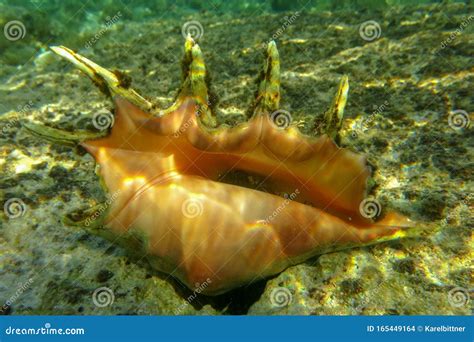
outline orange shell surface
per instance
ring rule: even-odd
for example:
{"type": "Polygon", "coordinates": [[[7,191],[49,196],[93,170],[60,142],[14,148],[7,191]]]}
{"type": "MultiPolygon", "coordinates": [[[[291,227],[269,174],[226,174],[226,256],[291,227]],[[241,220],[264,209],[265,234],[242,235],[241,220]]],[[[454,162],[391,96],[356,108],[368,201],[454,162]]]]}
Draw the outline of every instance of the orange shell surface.
{"type": "Polygon", "coordinates": [[[162,116],[149,115],[123,98],[115,97],[115,123],[107,137],[83,142],[83,146],[93,155],[100,166],[100,173],[108,190],[114,197],[105,222],[107,228],[118,234],[135,233],[144,238],[145,250],[156,269],[175,276],[192,289],[198,284],[207,283],[203,292],[214,295],[280,272],[288,266],[329,250],[366,244],[395,236],[407,220],[399,214],[388,213],[383,221],[374,222],[361,214],[359,207],[366,195],[366,183],[370,173],[364,157],[338,146],[326,134],[316,138],[303,135],[295,128],[281,129],[274,124],[266,113],[255,114],[248,122],[232,128],[206,129],[198,119],[198,105],[193,97],[183,98],[175,110],[162,116]],[[270,186],[271,193],[220,182],[221,177],[234,169],[262,176],[270,186]],[[283,192],[290,194],[287,198],[276,195],[283,192]]]}

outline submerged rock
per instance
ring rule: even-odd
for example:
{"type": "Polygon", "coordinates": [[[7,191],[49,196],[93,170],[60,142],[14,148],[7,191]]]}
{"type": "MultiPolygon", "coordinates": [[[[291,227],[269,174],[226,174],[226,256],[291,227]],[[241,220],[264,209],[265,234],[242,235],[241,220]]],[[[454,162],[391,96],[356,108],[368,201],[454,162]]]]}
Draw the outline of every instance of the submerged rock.
{"type": "MultiPolygon", "coordinates": [[[[279,32],[277,37],[281,59],[286,71],[282,73],[282,105],[305,132],[313,132],[314,116],[322,116],[340,74],[348,74],[352,82],[346,120],[341,131],[341,144],[365,154],[375,169],[373,194],[382,203],[426,223],[427,230],[422,238],[328,254],[288,269],[262,286],[249,287],[252,296],[244,297],[245,290],[216,299],[190,293],[164,275],[154,273],[144,261],[127,257],[125,251],[102,239],[63,225],[60,218],[70,211],[94,205],[105,198],[93,170],[93,159],[80,149],[54,147],[27,134],[20,126],[20,120],[53,122],[60,129],[88,128],[95,112],[111,109],[111,105],[102,94],[91,92],[88,81],[60,62],[46,64],[41,71],[31,62],[20,68],[2,66],[1,76],[0,133],[1,203],[16,203],[14,214],[2,212],[0,223],[0,306],[3,314],[220,314],[233,313],[270,314],[470,314],[470,262],[472,218],[472,116],[474,106],[468,95],[474,81],[472,53],[473,41],[472,25],[463,25],[472,13],[472,5],[455,3],[413,7],[396,7],[384,12],[319,12],[304,9],[290,25],[284,24],[294,13],[245,15],[235,18],[206,13],[182,19],[182,23],[197,19],[205,30],[200,40],[222,110],[231,123],[243,120],[253,92],[255,75],[260,68],[262,44],[279,32]],[[374,19],[380,28],[380,36],[368,41],[360,35],[360,25],[374,19]],[[246,305],[232,309],[243,297],[246,305]]],[[[179,61],[183,39],[175,18],[135,22],[125,17],[126,23],[120,30],[106,33],[88,49],[88,56],[102,64],[123,69],[133,80],[133,86],[144,94],[166,94],[156,100],[164,107],[171,102],[180,83],[179,61]]],[[[40,29],[30,40],[47,42],[40,29]]],[[[33,57],[35,53],[19,47],[21,53],[33,57]]],[[[81,49],[88,37],[72,48],[81,49]]]]}

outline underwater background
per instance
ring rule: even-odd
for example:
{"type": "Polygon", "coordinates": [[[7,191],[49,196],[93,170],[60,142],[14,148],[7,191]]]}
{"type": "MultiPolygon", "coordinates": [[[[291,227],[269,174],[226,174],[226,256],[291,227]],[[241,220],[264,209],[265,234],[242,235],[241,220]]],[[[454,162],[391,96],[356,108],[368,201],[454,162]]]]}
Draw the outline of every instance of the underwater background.
{"type": "Polygon", "coordinates": [[[467,315],[472,313],[473,156],[474,14],[472,1],[344,0],[335,1],[279,0],[268,1],[124,0],[112,1],[4,0],[0,2],[0,133],[0,314],[67,314],[214,315],[229,314],[278,315],[467,315]],[[332,100],[342,74],[349,75],[350,89],[341,132],[341,145],[366,156],[374,171],[371,192],[383,208],[396,210],[421,223],[426,228],[420,237],[321,255],[288,269],[277,276],[216,297],[195,295],[184,286],[152,270],[144,259],[135,260],[122,248],[78,228],[63,225],[62,218],[71,211],[97,204],[106,197],[94,172],[94,159],[82,150],[54,145],[30,135],[22,127],[22,122],[44,122],[64,130],[95,129],[92,118],[95,112],[112,109],[112,103],[81,73],[47,49],[52,45],[64,45],[106,68],[123,70],[131,79],[134,88],[163,108],[171,104],[180,86],[184,38],[189,32],[200,44],[218,101],[218,120],[231,124],[244,121],[256,89],[255,79],[262,67],[264,44],[275,39],[281,57],[281,107],[290,112],[301,131],[309,134],[332,100]]]}

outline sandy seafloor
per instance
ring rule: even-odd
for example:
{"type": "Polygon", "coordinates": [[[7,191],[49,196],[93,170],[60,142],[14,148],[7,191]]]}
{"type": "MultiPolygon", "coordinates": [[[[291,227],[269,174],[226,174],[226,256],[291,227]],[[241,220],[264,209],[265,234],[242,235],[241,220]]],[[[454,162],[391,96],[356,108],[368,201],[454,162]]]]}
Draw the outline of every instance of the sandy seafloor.
{"type": "MultiPolygon", "coordinates": [[[[107,28],[90,48],[83,47],[93,34],[85,34],[69,47],[105,67],[126,71],[133,79],[133,87],[143,95],[164,107],[170,104],[180,84],[180,64],[184,40],[180,30],[185,21],[198,20],[204,29],[200,44],[212,79],[213,91],[219,95],[219,120],[230,123],[245,120],[244,114],[253,99],[256,77],[263,63],[263,43],[276,34],[282,69],[282,108],[290,112],[303,131],[310,134],[313,124],[331,102],[341,75],[349,74],[350,90],[341,137],[342,145],[366,155],[375,172],[373,194],[385,209],[390,208],[404,213],[427,228],[421,237],[326,254],[290,268],[273,278],[215,298],[199,296],[187,305],[190,290],[152,270],[144,258],[135,261],[124,249],[78,228],[65,226],[61,218],[73,210],[94,205],[105,198],[95,174],[93,158],[81,149],[53,145],[28,134],[19,122],[33,120],[64,129],[94,129],[91,118],[96,111],[113,108],[111,102],[82,74],[60,58],[47,54],[32,58],[20,67],[3,61],[0,76],[0,95],[3,113],[0,117],[0,197],[2,205],[10,198],[20,198],[26,205],[22,216],[10,219],[2,210],[0,224],[0,305],[4,314],[114,314],[165,315],[169,314],[212,315],[228,314],[377,315],[468,315],[472,309],[472,292],[473,165],[474,13],[472,5],[458,3],[364,11],[343,10],[336,12],[302,10],[290,26],[285,24],[295,11],[267,14],[258,11],[237,16],[196,13],[177,20],[164,18],[142,22],[123,19],[107,28]],[[381,26],[380,37],[371,41],[364,40],[359,33],[359,24],[373,19],[381,26]],[[114,302],[104,307],[96,306],[92,299],[94,291],[102,286],[113,290],[114,302]],[[288,289],[292,300],[280,307],[271,301],[271,292],[280,287],[288,289]],[[449,113],[463,110],[470,124],[458,129],[449,124],[449,113]]],[[[36,50],[49,42],[31,42],[36,50]]]]}

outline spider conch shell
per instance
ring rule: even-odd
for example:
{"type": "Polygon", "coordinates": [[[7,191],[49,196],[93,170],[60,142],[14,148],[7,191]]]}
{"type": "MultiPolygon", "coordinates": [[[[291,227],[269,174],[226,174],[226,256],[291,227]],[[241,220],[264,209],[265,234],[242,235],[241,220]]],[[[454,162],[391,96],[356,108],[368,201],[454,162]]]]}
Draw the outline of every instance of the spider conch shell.
{"type": "Polygon", "coordinates": [[[323,134],[318,137],[305,136],[293,125],[279,125],[275,115],[288,113],[279,109],[279,55],[274,41],[268,44],[264,66],[251,117],[247,122],[234,127],[218,126],[210,106],[206,77],[207,73],[200,47],[189,37],[185,44],[184,82],[176,100],[170,108],[161,111],[129,87],[120,73],[108,71],[84,57],[64,47],[52,47],[53,51],[71,62],[90,77],[115,103],[114,125],[107,134],[93,136],[89,133],[69,133],[34,124],[26,124],[27,128],[40,135],[65,142],[78,142],[95,158],[100,167],[98,172],[109,194],[114,194],[102,214],[77,221],[101,234],[107,235],[148,256],[154,267],[175,277],[192,289],[205,283],[202,293],[215,295],[278,273],[290,266],[318,254],[338,249],[380,242],[405,236],[404,228],[411,225],[410,220],[396,213],[387,213],[382,220],[374,222],[361,206],[366,199],[366,183],[370,173],[364,157],[336,145],[334,141],[340,129],[349,86],[347,77],[343,77],[333,103],[324,116],[323,134]],[[233,170],[238,170],[266,177],[272,193],[220,182],[221,176],[233,170]],[[280,196],[284,192],[291,195],[280,196]]]}

